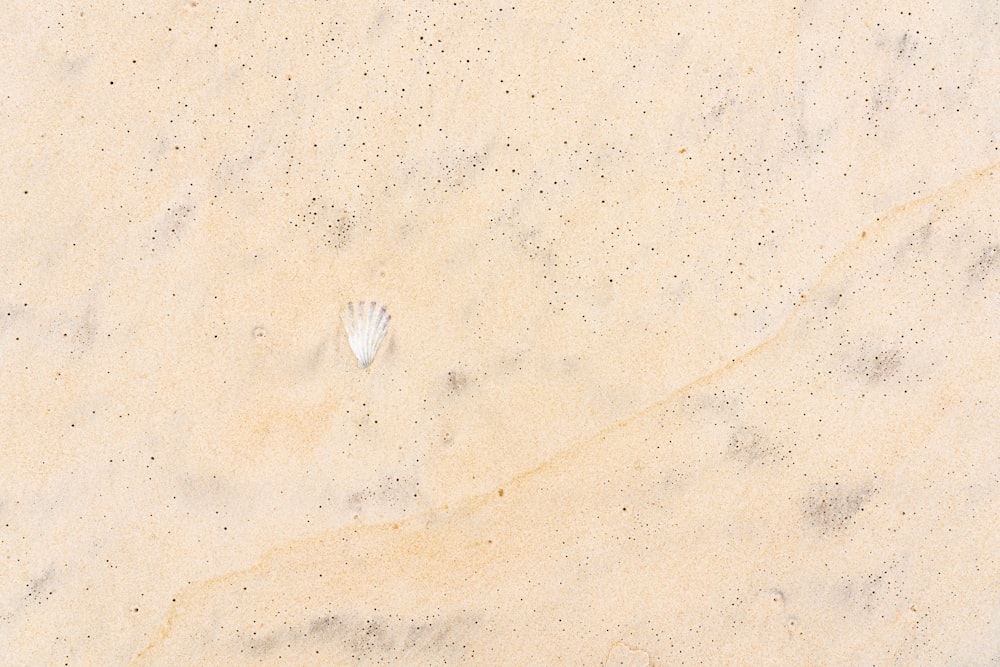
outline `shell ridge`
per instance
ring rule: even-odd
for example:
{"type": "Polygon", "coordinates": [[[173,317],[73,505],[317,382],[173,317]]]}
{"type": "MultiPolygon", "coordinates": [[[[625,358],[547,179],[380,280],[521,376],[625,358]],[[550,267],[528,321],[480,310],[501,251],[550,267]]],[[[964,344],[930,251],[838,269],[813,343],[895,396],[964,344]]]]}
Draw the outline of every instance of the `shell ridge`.
{"type": "Polygon", "coordinates": [[[376,302],[372,301],[369,303],[368,320],[366,330],[366,365],[370,364],[374,358],[374,351],[373,346],[375,345],[374,336],[376,326],[377,318],[376,302]]]}

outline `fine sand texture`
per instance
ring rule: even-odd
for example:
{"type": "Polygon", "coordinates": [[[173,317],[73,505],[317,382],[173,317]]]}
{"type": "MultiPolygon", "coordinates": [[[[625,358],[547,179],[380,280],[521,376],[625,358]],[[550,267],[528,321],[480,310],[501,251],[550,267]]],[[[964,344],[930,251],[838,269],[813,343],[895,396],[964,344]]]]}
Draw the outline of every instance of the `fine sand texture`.
{"type": "Polygon", "coordinates": [[[0,114],[0,664],[5,666],[676,665],[1000,665],[1000,8],[995,2],[547,2],[164,0],[133,2],[10,2],[2,11],[0,114]],[[339,313],[360,300],[385,305],[392,321],[372,365],[359,369],[339,313]]]}

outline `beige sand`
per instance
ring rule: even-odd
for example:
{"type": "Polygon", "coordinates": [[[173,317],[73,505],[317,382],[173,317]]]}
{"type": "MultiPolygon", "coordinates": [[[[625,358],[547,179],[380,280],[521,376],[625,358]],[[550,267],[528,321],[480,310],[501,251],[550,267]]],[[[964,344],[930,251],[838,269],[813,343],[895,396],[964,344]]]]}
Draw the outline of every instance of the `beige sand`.
{"type": "Polygon", "coordinates": [[[991,3],[933,7],[772,3],[280,3],[194,1],[8,8],[1,48],[12,73],[4,88],[0,334],[3,434],[0,464],[0,662],[12,665],[357,665],[1000,664],[1000,413],[1000,317],[1000,33],[991,3]],[[359,371],[337,314],[349,299],[386,302],[394,319],[372,367],[359,371]]]}

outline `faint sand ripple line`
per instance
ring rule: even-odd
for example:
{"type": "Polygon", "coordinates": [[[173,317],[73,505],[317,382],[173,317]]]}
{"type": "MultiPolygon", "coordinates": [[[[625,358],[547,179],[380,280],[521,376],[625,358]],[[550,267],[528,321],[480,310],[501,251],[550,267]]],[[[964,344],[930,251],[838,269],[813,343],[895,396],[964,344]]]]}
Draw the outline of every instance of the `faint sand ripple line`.
{"type": "MultiPolygon", "coordinates": [[[[522,486],[541,473],[582,457],[583,452],[609,435],[655,413],[692,390],[711,384],[727,371],[748,360],[782,339],[801,316],[802,308],[813,300],[810,295],[832,279],[849,259],[873,249],[877,238],[897,224],[903,212],[932,200],[955,195],[1000,174],[1000,161],[990,166],[959,178],[931,194],[900,204],[875,220],[872,229],[832,259],[823,270],[818,280],[772,336],[730,362],[670,392],[667,396],[560,450],[538,465],[511,477],[503,488],[522,486]]],[[[211,597],[211,588],[228,581],[264,572],[276,562],[290,554],[311,552],[319,545],[333,545],[347,542],[349,537],[359,535],[381,542],[392,542],[397,529],[425,523],[446,512],[468,515],[499,499],[495,491],[490,491],[461,498],[456,507],[445,505],[427,510],[403,521],[340,527],[306,538],[291,541],[265,551],[255,564],[191,584],[177,596],[154,637],[130,662],[135,665],[149,664],[157,647],[168,638],[176,620],[182,616],[186,608],[198,609],[200,600],[211,597]]]]}

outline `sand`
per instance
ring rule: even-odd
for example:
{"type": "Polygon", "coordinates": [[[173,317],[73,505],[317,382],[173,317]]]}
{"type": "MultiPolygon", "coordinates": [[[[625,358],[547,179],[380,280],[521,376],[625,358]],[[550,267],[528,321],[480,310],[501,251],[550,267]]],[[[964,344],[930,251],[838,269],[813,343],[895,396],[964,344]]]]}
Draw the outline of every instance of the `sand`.
{"type": "Polygon", "coordinates": [[[108,2],[11,5],[4,13],[0,254],[0,662],[6,665],[1000,665],[1000,373],[1000,14],[992,3],[812,3],[108,2]],[[393,318],[372,366],[359,370],[338,313],[357,299],[383,303],[393,318]]]}

